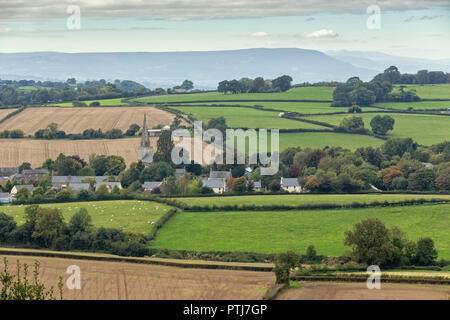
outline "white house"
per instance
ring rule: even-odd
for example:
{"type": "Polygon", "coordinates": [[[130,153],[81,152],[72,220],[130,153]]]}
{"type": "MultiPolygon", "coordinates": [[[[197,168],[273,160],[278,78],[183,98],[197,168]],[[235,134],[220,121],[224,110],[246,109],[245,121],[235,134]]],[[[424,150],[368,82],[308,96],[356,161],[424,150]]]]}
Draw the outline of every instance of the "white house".
{"type": "Polygon", "coordinates": [[[302,192],[302,187],[301,187],[297,178],[283,178],[282,176],[281,181],[281,188],[289,192],[302,192]]]}

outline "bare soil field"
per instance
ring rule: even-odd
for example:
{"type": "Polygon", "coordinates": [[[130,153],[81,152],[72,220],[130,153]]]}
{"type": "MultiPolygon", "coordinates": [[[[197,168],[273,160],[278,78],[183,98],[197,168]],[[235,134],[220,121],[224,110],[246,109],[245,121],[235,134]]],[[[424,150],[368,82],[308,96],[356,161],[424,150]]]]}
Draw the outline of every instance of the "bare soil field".
{"type": "MultiPolygon", "coordinates": [[[[137,162],[138,156],[138,149],[140,142],[140,138],[125,138],[110,140],[105,139],[93,140],[43,140],[21,139],[0,139],[0,167],[14,167],[18,166],[24,162],[29,162],[33,168],[41,166],[44,161],[49,158],[55,159],[61,153],[68,155],[78,155],[82,158],[88,160],[90,155],[94,153],[100,155],[116,155],[124,158],[127,165],[133,162],[137,162]]],[[[154,154],[157,148],[157,136],[150,139],[154,154]]],[[[203,143],[204,149],[207,143],[203,143]]]]}
{"type": "Polygon", "coordinates": [[[376,289],[370,290],[366,287],[366,283],[347,283],[325,282],[299,282],[299,288],[291,288],[281,293],[277,298],[279,300],[446,300],[450,299],[450,286],[442,285],[418,284],[405,284],[381,283],[381,289],[377,290],[376,289]]]}
{"type": "MultiPolygon", "coordinates": [[[[69,299],[84,300],[88,299],[97,300],[111,299],[116,300],[150,299],[159,300],[172,300],[191,299],[195,300],[212,299],[224,300],[245,299],[261,299],[269,286],[274,283],[275,279],[273,273],[269,272],[194,269],[116,262],[109,262],[54,258],[17,256],[7,256],[9,263],[10,272],[13,272],[17,259],[32,266],[35,260],[40,261],[40,279],[46,286],[57,285],[59,276],[63,276],[64,284],[70,275],[65,273],[68,266],[73,265],[79,266],[81,271],[81,290],[69,290],[66,285],[63,292],[63,299],[69,299]]],[[[0,256],[2,262],[4,256],[0,256]]]]}
{"type": "MultiPolygon", "coordinates": [[[[142,127],[144,115],[146,113],[149,129],[159,124],[164,125],[170,125],[174,117],[171,113],[151,107],[107,107],[71,108],[45,107],[39,108],[28,108],[20,113],[0,124],[0,131],[6,130],[17,129],[23,130],[26,135],[32,135],[40,129],[44,129],[47,125],[53,122],[58,124],[58,129],[70,133],[81,133],[87,129],[102,129],[102,131],[107,131],[113,129],[120,129],[125,132],[131,124],[135,123],[142,127]]],[[[0,110],[0,118],[4,117],[7,113],[2,116],[2,112],[6,111],[11,112],[11,110],[0,110]]]]}

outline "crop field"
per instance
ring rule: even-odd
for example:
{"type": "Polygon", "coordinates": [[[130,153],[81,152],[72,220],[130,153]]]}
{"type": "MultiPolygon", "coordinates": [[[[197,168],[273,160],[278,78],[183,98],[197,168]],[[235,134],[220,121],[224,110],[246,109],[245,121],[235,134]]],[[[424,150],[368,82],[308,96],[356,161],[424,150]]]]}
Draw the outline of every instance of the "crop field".
{"type": "MultiPolygon", "coordinates": [[[[63,298],[71,300],[199,300],[210,299],[214,300],[255,299],[262,299],[268,287],[274,283],[275,278],[272,272],[263,272],[232,270],[208,269],[193,269],[133,263],[97,261],[41,257],[19,256],[7,256],[9,263],[10,269],[13,273],[17,258],[22,263],[32,266],[37,259],[40,263],[40,280],[47,287],[53,286],[57,287],[58,277],[62,276],[65,284],[69,275],[66,274],[67,266],[76,265],[80,267],[82,283],[80,290],[70,290],[64,285],[63,298]]],[[[58,289],[55,289],[55,295],[59,294],[58,289]]],[[[2,261],[4,256],[0,254],[0,258],[2,261]]]]}
{"type": "MultiPolygon", "coordinates": [[[[0,167],[18,167],[24,162],[29,162],[33,168],[41,166],[43,162],[49,158],[56,159],[60,153],[67,155],[78,155],[82,158],[87,160],[91,154],[104,155],[115,155],[123,157],[127,165],[138,161],[138,149],[140,142],[139,136],[134,138],[112,139],[74,140],[64,140],[66,139],[52,140],[18,139],[0,139],[0,167]]],[[[155,153],[157,150],[157,137],[151,137],[150,143],[155,153]]],[[[202,146],[207,147],[204,141],[202,146]]],[[[194,138],[191,143],[194,144],[194,138]]]]}
{"type": "Polygon", "coordinates": [[[371,203],[376,201],[383,202],[398,202],[406,200],[421,199],[441,199],[450,200],[450,195],[443,194],[441,195],[402,194],[290,194],[286,195],[265,195],[243,196],[206,197],[180,198],[173,198],[176,200],[192,206],[214,206],[237,205],[242,204],[260,206],[281,205],[291,206],[311,204],[350,204],[355,202],[364,203],[371,203]]]}
{"type": "Polygon", "coordinates": [[[15,111],[17,109],[0,109],[0,120],[7,116],[10,113],[15,111]]]}
{"type": "MultiPolygon", "coordinates": [[[[123,101],[121,100],[125,98],[115,98],[113,99],[99,99],[95,100],[79,101],[89,106],[90,103],[95,102],[99,102],[101,106],[114,106],[127,105],[127,103],[121,102],[123,101]]],[[[73,106],[72,102],[66,102],[64,103],[49,104],[52,106],[67,107],[73,107],[73,106]]]]}
{"type": "Polygon", "coordinates": [[[289,129],[299,128],[312,129],[324,129],[324,127],[313,124],[287,119],[280,118],[278,112],[271,112],[258,110],[249,108],[229,107],[173,107],[173,109],[177,109],[187,114],[191,114],[193,117],[206,123],[208,121],[212,118],[225,117],[227,125],[231,127],[244,128],[266,128],[289,129]]]}
{"type": "Polygon", "coordinates": [[[185,94],[178,94],[155,96],[151,96],[134,99],[133,101],[146,102],[171,102],[184,101],[189,102],[189,101],[228,100],[253,100],[253,101],[269,99],[292,100],[332,100],[333,87],[302,87],[300,88],[292,88],[286,92],[274,93],[262,93],[226,94],[216,92],[185,94]]]}
{"type": "Polygon", "coordinates": [[[293,282],[288,290],[284,291],[275,299],[280,300],[448,300],[450,292],[450,286],[446,285],[405,284],[389,283],[382,283],[381,290],[368,290],[365,282],[357,283],[318,282],[293,282]]]}
{"type": "MultiPolygon", "coordinates": [[[[95,227],[115,228],[126,231],[131,231],[148,234],[160,217],[168,211],[171,207],[163,204],[148,201],[126,200],[118,200],[114,201],[106,201],[84,202],[46,204],[39,205],[42,207],[59,208],[62,213],[66,222],[69,222],[71,216],[82,208],[86,209],[92,218],[92,222],[95,227]]],[[[21,205],[9,205],[7,206],[0,206],[0,211],[8,215],[12,216],[19,225],[25,223],[25,216],[24,211],[27,206],[21,205]]]]}
{"type": "MultiPolygon", "coordinates": [[[[388,132],[388,137],[403,138],[411,137],[420,144],[429,145],[439,143],[448,139],[450,131],[450,117],[439,115],[398,114],[381,114],[358,114],[358,116],[364,119],[365,127],[370,129],[370,120],[377,115],[388,115],[395,119],[394,130],[388,132]]],[[[329,123],[334,125],[338,125],[346,115],[328,115],[324,116],[317,116],[309,117],[312,119],[329,123]]]]}
{"type": "Polygon", "coordinates": [[[406,110],[410,107],[414,107],[413,108],[418,110],[437,109],[446,109],[450,108],[450,101],[419,101],[417,102],[392,102],[376,103],[375,105],[380,107],[387,108],[397,109],[402,110],[406,110]]]}
{"type": "Polygon", "coordinates": [[[424,205],[397,207],[353,209],[319,210],[266,211],[191,212],[182,212],[176,215],[163,226],[151,246],[155,248],[181,249],[203,251],[235,251],[269,253],[283,252],[289,250],[304,253],[308,245],[314,245],[319,254],[335,256],[341,255],[348,247],[344,246],[344,232],[353,229],[354,224],[368,218],[378,218],[389,227],[395,225],[408,234],[410,239],[416,240],[420,237],[431,236],[434,241],[440,257],[446,259],[450,259],[450,244],[449,240],[450,220],[450,204],[441,204],[437,205],[424,205]]]}
{"type": "Polygon", "coordinates": [[[146,113],[149,129],[159,124],[164,125],[170,125],[174,117],[171,113],[151,107],[122,107],[100,108],[70,108],[42,107],[37,108],[28,108],[0,124],[0,130],[22,129],[26,135],[32,135],[40,129],[44,129],[47,125],[53,122],[58,124],[58,129],[70,133],[81,133],[87,129],[102,129],[104,132],[113,129],[120,129],[125,132],[131,124],[135,123],[142,127],[144,115],[146,113]]]}
{"type": "Polygon", "coordinates": [[[416,90],[417,95],[422,99],[450,99],[450,84],[431,84],[433,85],[427,84],[429,85],[406,85],[406,90],[412,89],[416,90]]]}

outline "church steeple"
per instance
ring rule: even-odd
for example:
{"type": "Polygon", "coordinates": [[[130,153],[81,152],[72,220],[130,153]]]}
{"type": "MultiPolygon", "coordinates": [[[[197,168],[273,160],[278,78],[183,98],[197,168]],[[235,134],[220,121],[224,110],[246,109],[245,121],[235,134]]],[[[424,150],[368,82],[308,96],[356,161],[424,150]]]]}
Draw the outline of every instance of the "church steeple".
{"type": "Polygon", "coordinates": [[[144,120],[143,124],[141,141],[140,146],[143,147],[150,147],[150,142],[148,132],[147,122],[146,118],[146,114],[144,114],[144,120]]]}

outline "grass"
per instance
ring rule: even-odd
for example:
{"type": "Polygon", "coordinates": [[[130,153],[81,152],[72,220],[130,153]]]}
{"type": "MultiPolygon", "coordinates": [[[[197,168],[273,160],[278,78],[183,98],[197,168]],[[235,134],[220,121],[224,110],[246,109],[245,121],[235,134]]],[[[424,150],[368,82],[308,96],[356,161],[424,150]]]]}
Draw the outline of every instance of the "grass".
{"type": "Polygon", "coordinates": [[[332,100],[332,94],[334,90],[334,87],[303,87],[301,88],[292,88],[286,92],[274,93],[254,93],[232,94],[225,94],[214,91],[214,92],[187,94],[177,94],[143,97],[135,99],[134,101],[145,102],[166,102],[189,101],[196,101],[219,100],[223,101],[230,100],[253,100],[253,101],[269,99],[270,100],[274,99],[287,100],[332,100]]]}
{"type": "Polygon", "coordinates": [[[431,85],[429,84],[427,85],[406,85],[406,90],[412,89],[416,90],[417,95],[422,99],[450,99],[450,84],[435,84],[431,85]]]}
{"type": "MultiPolygon", "coordinates": [[[[220,104],[226,105],[261,106],[266,109],[274,109],[286,111],[291,112],[295,112],[307,114],[324,113],[347,112],[348,108],[344,108],[330,107],[330,103],[316,102],[276,102],[254,101],[248,102],[225,102],[205,103],[205,105],[209,105],[220,104]]],[[[363,110],[366,111],[379,111],[379,109],[370,107],[364,107],[363,110]]],[[[182,106],[189,106],[190,103],[186,103],[182,106]]],[[[191,103],[193,104],[199,104],[197,103],[191,103]]]]}
{"type": "MultiPolygon", "coordinates": [[[[148,233],[153,228],[153,224],[157,222],[160,217],[171,208],[166,205],[147,201],[125,200],[116,200],[118,201],[85,202],[45,204],[39,206],[44,207],[57,208],[61,210],[66,222],[69,222],[72,215],[82,208],[87,209],[92,219],[93,225],[97,227],[115,228],[127,231],[131,231],[143,233],[148,233]]],[[[12,216],[19,225],[25,223],[25,215],[24,211],[26,206],[20,205],[0,206],[0,211],[8,215],[12,216]]]]}
{"type": "Polygon", "coordinates": [[[346,149],[352,150],[356,150],[357,148],[370,146],[375,147],[379,146],[384,143],[384,141],[370,136],[329,132],[304,132],[300,133],[280,133],[280,150],[284,150],[290,147],[295,147],[300,146],[303,148],[322,148],[328,146],[339,146],[346,149]]]}
{"type": "MultiPolygon", "coordinates": [[[[100,102],[100,105],[103,106],[114,106],[125,105],[128,103],[123,103],[121,100],[125,98],[115,98],[113,99],[101,99],[93,100],[81,101],[79,102],[85,103],[89,106],[90,103],[95,102],[100,102]]],[[[66,103],[48,104],[52,106],[67,107],[73,107],[73,106],[72,102],[64,102],[66,103]]]]}
{"type": "MultiPolygon", "coordinates": [[[[448,140],[449,138],[450,117],[437,115],[404,114],[359,114],[356,115],[364,119],[365,127],[370,129],[370,120],[377,115],[388,115],[395,119],[394,130],[388,132],[388,137],[401,138],[412,138],[419,143],[425,145],[430,145],[442,142],[448,140]]],[[[325,116],[314,116],[307,118],[310,119],[325,122],[336,125],[339,125],[345,115],[327,115],[325,116]]]]}
{"type": "Polygon", "coordinates": [[[450,107],[450,101],[421,101],[417,102],[391,102],[377,103],[374,105],[385,108],[390,108],[402,110],[406,110],[410,107],[414,107],[413,108],[418,110],[437,109],[445,109],[445,110],[450,107]]]}
{"type": "Polygon", "coordinates": [[[172,107],[172,109],[177,109],[187,114],[191,114],[193,117],[206,123],[208,121],[212,118],[225,117],[227,125],[231,127],[244,128],[267,128],[290,129],[296,128],[317,129],[324,129],[324,127],[312,124],[288,119],[280,118],[278,112],[263,111],[249,108],[243,108],[235,107],[237,108],[215,107],[172,107]]]}
{"type": "Polygon", "coordinates": [[[408,234],[409,238],[413,240],[427,236],[431,237],[434,241],[440,258],[450,259],[450,204],[383,208],[349,209],[330,210],[249,212],[182,212],[176,215],[163,226],[151,246],[155,248],[163,248],[183,250],[212,251],[232,251],[274,253],[292,250],[303,254],[309,245],[313,244],[319,254],[335,256],[341,255],[348,247],[343,245],[345,231],[353,229],[354,224],[364,219],[371,218],[378,218],[388,226],[397,226],[408,234]]]}
{"type": "Polygon", "coordinates": [[[276,205],[278,204],[287,205],[324,204],[350,204],[354,202],[369,203],[376,201],[382,202],[386,201],[391,202],[397,202],[405,200],[420,199],[443,199],[450,200],[450,195],[431,195],[409,194],[322,194],[291,194],[289,195],[271,195],[237,196],[213,197],[176,198],[175,200],[194,206],[210,206],[214,205],[218,206],[243,204],[260,206],[267,205],[276,205]]]}

